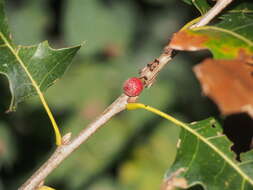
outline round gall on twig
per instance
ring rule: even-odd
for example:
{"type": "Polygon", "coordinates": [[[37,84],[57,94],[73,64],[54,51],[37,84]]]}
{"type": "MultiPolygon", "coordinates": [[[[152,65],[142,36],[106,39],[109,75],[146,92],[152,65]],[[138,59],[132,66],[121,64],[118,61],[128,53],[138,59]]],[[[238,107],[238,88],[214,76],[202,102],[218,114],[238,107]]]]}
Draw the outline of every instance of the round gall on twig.
{"type": "Polygon", "coordinates": [[[130,78],[124,82],[123,88],[124,92],[127,96],[133,97],[137,96],[142,92],[143,88],[143,83],[140,79],[136,77],[131,77],[133,78],[130,78]]]}

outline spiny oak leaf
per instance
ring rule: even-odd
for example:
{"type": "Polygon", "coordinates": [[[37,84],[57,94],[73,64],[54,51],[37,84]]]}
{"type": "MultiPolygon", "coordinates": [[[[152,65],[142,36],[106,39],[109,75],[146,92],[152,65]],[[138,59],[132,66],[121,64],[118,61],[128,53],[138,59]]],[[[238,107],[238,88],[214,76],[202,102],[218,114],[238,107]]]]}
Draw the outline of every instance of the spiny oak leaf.
{"type": "Polygon", "coordinates": [[[192,123],[187,125],[180,135],[180,140],[178,144],[178,153],[175,162],[167,173],[166,178],[170,179],[174,177],[175,173],[178,173],[176,177],[180,179],[184,178],[187,182],[187,188],[199,184],[206,190],[215,190],[219,189],[226,190],[253,190],[253,174],[252,169],[253,155],[253,151],[250,151],[241,155],[241,161],[237,161],[235,155],[231,150],[232,144],[223,133],[222,128],[217,121],[212,118],[201,121],[192,123]]]}
{"type": "Polygon", "coordinates": [[[226,190],[239,190],[237,189],[246,190],[253,190],[253,174],[252,170],[253,162],[253,150],[252,150],[240,155],[240,161],[237,160],[235,154],[231,149],[232,143],[223,132],[222,128],[216,120],[212,118],[188,124],[180,121],[173,117],[150,106],[139,103],[130,103],[126,105],[127,110],[144,109],[160,116],[174,123],[182,128],[180,136],[177,145],[178,150],[176,159],[172,166],[167,173],[165,181],[162,187],[165,190],[171,190],[177,187],[185,188],[189,188],[198,184],[202,186],[206,190],[215,190],[219,189],[226,190]]]}
{"type": "Polygon", "coordinates": [[[33,96],[40,93],[41,94],[59,78],[63,75],[65,71],[70,64],[72,59],[80,48],[80,46],[73,47],[55,50],[50,47],[47,42],[44,42],[34,46],[19,46],[13,43],[10,34],[4,11],[4,0],[0,0],[0,74],[4,75],[8,78],[9,82],[10,90],[12,95],[12,99],[9,111],[12,111],[16,109],[18,103],[24,100],[29,97],[33,96]]]}

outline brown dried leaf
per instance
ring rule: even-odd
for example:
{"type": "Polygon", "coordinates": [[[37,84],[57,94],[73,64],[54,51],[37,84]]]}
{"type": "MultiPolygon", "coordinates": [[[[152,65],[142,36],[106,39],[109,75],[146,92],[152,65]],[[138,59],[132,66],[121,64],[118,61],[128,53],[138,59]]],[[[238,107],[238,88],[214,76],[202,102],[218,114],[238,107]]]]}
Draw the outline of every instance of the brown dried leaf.
{"type": "Polygon", "coordinates": [[[249,63],[252,61],[243,56],[239,59],[235,60],[220,60],[206,59],[200,64],[194,67],[194,71],[201,84],[204,94],[210,97],[218,106],[221,111],[223,115],[233,114],[237,113],[244,112],[248,113],[253,118],[253,65],[249,63]]]}

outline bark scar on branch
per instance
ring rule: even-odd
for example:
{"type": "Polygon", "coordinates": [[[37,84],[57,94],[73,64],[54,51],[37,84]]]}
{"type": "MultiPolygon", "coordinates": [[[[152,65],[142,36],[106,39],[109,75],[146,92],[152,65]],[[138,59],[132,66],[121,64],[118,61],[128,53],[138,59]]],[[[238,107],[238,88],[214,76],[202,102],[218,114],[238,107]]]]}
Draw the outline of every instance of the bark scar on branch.
{"type": "MultiPolygon", "coordinates": [[[[81,131],[79,135],[71,140],[69,138],[71,137],[66,137],[66,142],[62,145],[57,147],[55,151],[45,163],[18,189],[21,190],[36,190],[39,186],[52,171],[67,157],[93,134],[99,129],[108,121],[114,116],[118,113],[126,109],[126,104],[130,101],[136,101],[137,97],[131,98],[123,94],[122,94],[98,117],[83,130],[81,131]]],[[[140,77],[144,82],[144,86],[148,88],[153,84],[155,80],[159,73],[170,60],[172,59],[176,52],[171,48],[167,45],[160,56],[152,62],[147,64],[140,72],[140,77]]],[[[190,28],[202,26],[207,24],[228,5],[233,1],[231,0],[218,0],[214,7],[209,10],[205,15],[203,15],[199,22],[190,28]]]]}

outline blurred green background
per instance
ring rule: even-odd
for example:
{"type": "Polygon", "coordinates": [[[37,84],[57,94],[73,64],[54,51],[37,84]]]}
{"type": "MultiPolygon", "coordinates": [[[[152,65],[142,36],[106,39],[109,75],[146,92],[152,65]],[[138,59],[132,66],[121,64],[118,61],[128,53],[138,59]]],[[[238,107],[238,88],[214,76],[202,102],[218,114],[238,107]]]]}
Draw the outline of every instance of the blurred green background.
{"type": "MultiPolygon", "coordinates": [[[[100,113],[118,96],[122,93],[121,85],[128,77],[137,76],[140,69],[159,55],[171,36],[186,23],[198,15],[194,8],[177,0],[28,0],[8,0],[6,10],[12,34],[17,44],[26,45],[36,44],[44,40],[48,40],[52,47],[59,48],[86,42],[75,58],[72,65],[60,80],[46,92],[46,98],[55,115],[63,133],[71,132],[75,135],[100,113]]],[[[160,189],[165,173],[172,163],[175,157],[177,140],[180,131],[178,127],[146,111],[125,111],[114,118],[67,159],[47,178],[46,184],[60,190],[119,190],[149,190],[160,189]]],[[[55,148],[53,131],[50,122],[37,97],[20,104],[16,113],[5,114],[11,99],[7,79],[0,75],[0,87],[1,91],[0,106],[0,189],[8,190],[17,189],[35,170],[39,165],[45,161],[55,148]]],[[[192,66],[209,54],[205,51],[197,54],[189,53],[179,54],[160,74],[152,88],[145,90],[139,101],[153,106],[171,114],[184,121],[191,121],[204,119],[212,115],[219,115],[215,106],[208,98],[202,96],[199,84],[192,72],[192,66]]]]}

